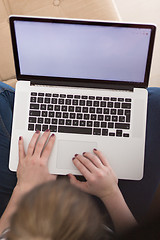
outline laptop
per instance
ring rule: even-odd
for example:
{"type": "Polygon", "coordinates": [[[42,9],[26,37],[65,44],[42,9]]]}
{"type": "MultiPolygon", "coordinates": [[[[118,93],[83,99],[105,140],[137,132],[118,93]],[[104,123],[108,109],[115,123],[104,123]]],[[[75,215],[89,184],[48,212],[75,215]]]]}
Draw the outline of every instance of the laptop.
{"type": "Polygon", "coordinates": [[[147,103],[147,91],[155,33],[155,26],[151,24],[125,23],[90,20],[68,19],[21,16],[10,16],[10,26],[16,74],[17,79],[11,141],[9,167],[13,171],[17,171],[18,161],[18,140],[20,135],[24,137],[25,151],[35,130],[40,130],[41,134],[48,129],[57,136],[48,164],[49,172],[56,174],[65,175],[69,173],[81,175],[71,161],[75,153],[92,152],[94,148],[101,150],[117,175],[119,179],[126,179],[139,180],[143,178],[147,103]]]}

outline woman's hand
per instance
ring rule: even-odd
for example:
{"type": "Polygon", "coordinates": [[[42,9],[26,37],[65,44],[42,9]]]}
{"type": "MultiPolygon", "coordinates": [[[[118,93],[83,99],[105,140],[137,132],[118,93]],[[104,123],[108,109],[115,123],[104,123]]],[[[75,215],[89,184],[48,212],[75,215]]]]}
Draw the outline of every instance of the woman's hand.
{"type": "Polygon", "coordinates": [[[19,162],[17,172],[17,179],[18,177],[16,188],[22,192],[23,193],[24,193],[30,190],[36,186],[47,181],[56,179],[56,175],[51,175],[48,171],[48,160],[55,141],[55,136],[53,133],[49,138],[50,131],[46,130],[40,138],[40,132],[38,131],[35,132],[29,144],[28,149],[26,154],[24,150],[24,144],[23,139],[21,136],[19,139],[19,162]]]}
{"type": "Polygon", "coordinates": [[[92,151],[96,154],[94,155],[90,153],[83,153],[83,156],[78,154],[77,153],[73,159],[73,162],[76,167],[80,171],[87,181],[85,182],[81,182],[76,179],[72,174],[69,174],[70,180],[70,182],[74,185],[78,187],[82,190],[88,193],[95,195],[103,200],[109,197],[117,191],[119,191],[118,184],[118,180],[115,174],[109,165],[109,164],[106,159],[101,152],[95,149],[92,151]]]}

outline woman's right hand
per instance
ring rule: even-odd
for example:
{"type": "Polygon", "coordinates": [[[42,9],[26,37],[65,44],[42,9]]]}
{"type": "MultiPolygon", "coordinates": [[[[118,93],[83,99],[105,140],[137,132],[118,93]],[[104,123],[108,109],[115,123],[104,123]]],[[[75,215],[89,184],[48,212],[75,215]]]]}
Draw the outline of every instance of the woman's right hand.
{"type": "Polygon", "coordinates": [[[82,190],[88,193],[95,195],[103,200],[109,197],[116,192],[119,191],[118,184],[118,179],[109,164],[106,159],[101,152],[95,149],[93,150],[94,154],[92,154],[87,152],[82,155],[76,154],[74,158],[73,157],[73,162],[76,167],[80,171],[87,181],[85,182],[81,182],[76,179],[72,174],[69,174],[70,182],[74,185],[78,187],[82,190]]]}

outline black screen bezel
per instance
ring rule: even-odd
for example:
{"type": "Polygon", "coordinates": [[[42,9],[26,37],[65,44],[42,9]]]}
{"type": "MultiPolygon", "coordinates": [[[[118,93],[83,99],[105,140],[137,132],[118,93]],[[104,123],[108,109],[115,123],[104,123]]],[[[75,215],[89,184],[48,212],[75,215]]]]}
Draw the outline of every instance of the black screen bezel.
{"type": "Polygon", "coordinates": [[[151,24],[128,23],[100,21],[92,20],[67,19],[53,18],[36,17],[18,16],[10,16],[9,20],[10,26],[11,36],[13,48],[13,52],[15,65],[16,73],[17,80],[23,80],[25,81],[32,80],[33,83],[44,84],[58,85],[65,86],[93,87],[98,88],[108,88],[112,86],[119,88],[128,88],[126,87],[132,88],[136,87],[141,88],[147,88],[148,86],[151,64],[155,35],[156,29],[155,25],[151,24]],[[104,80],[98,79],[99,80],[77,78],[57,77],[30,75],[25,75],[20,73],[20,68],[18,54],[14,25],[14,21],[18,21],[43,22],[57,23],[76,24],[95,25],[117,27],[141,28],[151,29],[151,33],[150,37],[149,48],[147,58],[146,69],[144,79],[144,81],[139,83],[135,82],[128,81],[108,80],[109,79],[104,80]]]}

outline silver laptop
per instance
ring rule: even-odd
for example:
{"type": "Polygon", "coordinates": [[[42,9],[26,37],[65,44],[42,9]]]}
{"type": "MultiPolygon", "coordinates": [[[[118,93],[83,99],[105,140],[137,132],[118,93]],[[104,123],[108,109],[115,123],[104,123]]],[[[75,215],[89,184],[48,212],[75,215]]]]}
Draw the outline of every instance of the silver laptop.
{"type": "Polygon", "coordinates": [[[155,33],[155,26],[148,24],[125,23],[87,20],[50,18],[15,16],[10,16],[10,26],[14,57],[17,80],[12,132],[9,167],[13,171],[17,171],[18,159],[18,136],[23,136],[26,150],[33,133],[37,130],[44,131],[48,129],[56,134],[56,141],[50,157],[48,166],[50,173],[60,174],[64,175],[69,173],[80,174],[73,164],[72,159],[75,153],[81,154],[87,151],[92,152],[93,148],[101,150],[120,179],[127,179],[138,180],[143,177],[146,123],[147,103],[147,90],[155,33]]]}

